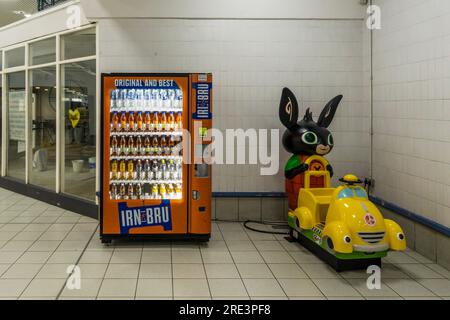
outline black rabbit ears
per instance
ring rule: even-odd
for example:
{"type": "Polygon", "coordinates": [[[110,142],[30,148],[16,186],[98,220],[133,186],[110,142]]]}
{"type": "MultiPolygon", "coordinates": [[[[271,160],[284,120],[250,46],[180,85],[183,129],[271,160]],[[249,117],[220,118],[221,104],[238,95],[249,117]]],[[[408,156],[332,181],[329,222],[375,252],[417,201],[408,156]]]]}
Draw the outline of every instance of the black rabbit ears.
{"type": "MultiPolygon", "coordinates": [[[[279,111],[279,116],[281,121],[286,128],[291,129],[297,125],[299,111],[298,104],[297,100],[293,92],[289,88],[284,88],[282,93],[279,111]]],[[[334,98],[329,102],[327,104],[322,111],[317,122],[319,126],[326,128],[330,125],[333,119],[340,102],[344,96],[340,95],[334,98]]],[[[308,108],[305,114],[305,121],[313,121],[312,114],[308,108]]]]}
{"type": "Polygon", "coordinates": [[[299,110],[297,100],[295,96],[291,90],[285,87],[282,92],[279,111],[279,115],[280,119],[284,126],[290,129],[294,127],[297,123],[299,110]]]}

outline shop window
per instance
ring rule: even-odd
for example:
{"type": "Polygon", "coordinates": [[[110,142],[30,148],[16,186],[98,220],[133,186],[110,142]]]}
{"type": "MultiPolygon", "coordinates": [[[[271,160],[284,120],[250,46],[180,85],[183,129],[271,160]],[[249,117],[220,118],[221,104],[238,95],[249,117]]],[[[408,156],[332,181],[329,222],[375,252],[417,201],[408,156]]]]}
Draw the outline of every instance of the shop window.
{"type": "Polygon", "coordinates": [[[7,170],[7,175],[21,181],[25,181],[26,134],[25,129],[26,118],[25,107],[26,103],[25,88],[25,71],[20,72],[7,74],[7,81],[8,91],[7,95],[8,131],[8,149],[7,153],[8,157],[7,170]]]}
{"type": "Polygon", "coordinates": [[[61,48],[62,60],[72,59],[96,55],[96,37],[95,28],[91,28],[93,29],[88,29],[62,36],[61,39],[61,48]]]}
{"type": "Polygon", "coordinates": [[[29,46],[30,65],[36,65],[54,62],[56,61],[56,38],[47,39],[32,43],[29,46]]]}
{"type": "Polygon", "coordinates": [[[96,164],[96,60],[90,60],[82,62],[63,64],[61,68],[62,85],[61,92],[62,101],[61,102],[62,113],[64,116],[64,120],[63,124],[64,128],[63,169],[62,192],[91,200],[95,200],[96,164]]]}
{"type": "Polygon", "coordinates": [[[5,52],[5,68],[11,68],[15,67],[24,66],[25,62],[25,47],[18,47],[20,48],[13,49],[6,51],[5,52]]]}
{"type": "Polygon", "coordinates": [[[31,70],[29,75],[30,87],[29,91],[31,95],[29,113],[31,120],[31,158],[30,183],[41,187],[55,191],[56,179],[56,66],[31,70]]]}

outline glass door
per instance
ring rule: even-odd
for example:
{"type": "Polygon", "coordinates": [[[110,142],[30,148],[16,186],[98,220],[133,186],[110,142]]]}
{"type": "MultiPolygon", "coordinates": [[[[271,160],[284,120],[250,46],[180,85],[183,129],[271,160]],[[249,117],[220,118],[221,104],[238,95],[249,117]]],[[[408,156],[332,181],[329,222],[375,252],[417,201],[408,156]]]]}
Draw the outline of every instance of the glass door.
{"type": "Polygon", "coordinates": [[[32,126],[31,141],[31,158],[30,183],[50,190],[55,191],[56,187],[56,66],[39,69],[30,70],[30,85],[31,99],[30,114],[32,126]]]}
{"type": "Polygon", "coordinates": [[[26,175],[26,109],[25,71],[7,74],[7,105],[8,123],[7,132],[8,137],[7,164],[7,176],[14,178],[25,183],[26,175]]]}

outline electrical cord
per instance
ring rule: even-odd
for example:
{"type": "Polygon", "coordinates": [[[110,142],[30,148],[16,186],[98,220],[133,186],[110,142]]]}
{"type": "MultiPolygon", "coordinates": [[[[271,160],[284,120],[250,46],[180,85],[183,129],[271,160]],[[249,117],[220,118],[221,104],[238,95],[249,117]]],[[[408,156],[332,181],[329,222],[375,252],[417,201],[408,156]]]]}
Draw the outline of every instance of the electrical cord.
{"type": "MultiPolygon", "coordinates": [[[[262,221],[246,220],[243,225],[246,229],[257,232],[261,233],[272,234],[276,234],[285,235],[289,233],[288,231],[284,232],[270,231],[257,229],[250,226],[247,224],[251,223],[268,226],[277,227],[286,227],[288,230],[288,226],[286,222],[282,221],[262,221]]],[[[229,220],[213,219],[213,221],[218,222],[229,222],[242,223],[242,221],[236,220],[229,220]]]]}

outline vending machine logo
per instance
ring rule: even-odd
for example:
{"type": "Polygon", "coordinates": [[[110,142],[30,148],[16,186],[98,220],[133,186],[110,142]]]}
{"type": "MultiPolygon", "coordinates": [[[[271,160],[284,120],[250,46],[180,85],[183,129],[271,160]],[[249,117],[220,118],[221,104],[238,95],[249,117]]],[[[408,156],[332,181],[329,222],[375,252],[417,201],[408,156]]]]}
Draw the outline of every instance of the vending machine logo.
{"type": "Polygon", "coordinates": [[[136,228],[154,226],[162,226],[165,232],[172,230],[171,211],[170,200],[163,200],[160,205],[135,207],[129,207],[125,201],[118,204],[119,208],[119,213],[121,234],[129,234],[129,229],[136,228]]]}
{"type": "Polygon", "coordinates": [[[211,106],[211,97],[212,83],[193,83],[193,87],[196,91],[196,110],[192,117],[195,119],[212,119],[211,106]]]}

